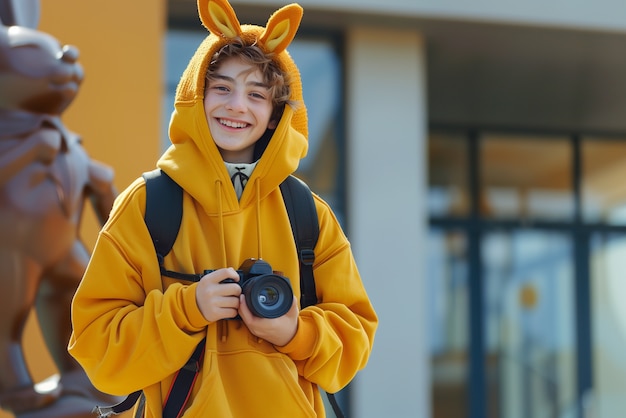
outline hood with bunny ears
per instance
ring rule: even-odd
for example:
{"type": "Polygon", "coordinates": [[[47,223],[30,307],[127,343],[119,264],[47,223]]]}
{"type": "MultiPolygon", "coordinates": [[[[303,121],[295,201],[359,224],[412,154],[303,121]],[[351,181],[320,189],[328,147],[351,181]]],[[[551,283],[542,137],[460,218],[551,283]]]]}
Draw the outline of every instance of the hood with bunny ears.
{"type": "MultiPolygon", "coordinates": [[[[222,159],[208,129],[203,104],[207,70],[213,55],[226,44],[241,41],[248,45],[256,45],[273,59],[283,71],[289,75],[292,101],[298,104],[295,109],[287,104],[276,129],[253,174],[262,177],[260,194],[265,195],[296,170],[300,160],[305,157],[308,147],[308,124],[306,108],[303,101],[301,77],[298,68],[287,50],[297,31],[303,14],[302,6],[294,3],[280,8],[271,15],[265,27],[254,25],[240,25],[234,10],[227,0],[197,0],[199,17],[209,34],[196,50],[181,77],[176,91],[175,108],[170,121],[169,134],[172,145],[159,160],[158,165],[200,202],[206,194],[206,185],[199,186],[198,172],[206,172],[206,181],[215,181],[214,175],[224,184],[228,178],[222,159]]],[[[227,205],[230,199],[226,196],[227,205]]]]}
{"type": "MultiPolygon", "coordinates": [[[[276,11],[269,19],[265,28],[253,25],[241,25],[238,20],[232,7],[226,0],[198,0],[198,11],[203,24],[211,33],[198,49],[188,66],[181,80],[176,93],[177,100],[185,101],[204,94],[205,77],[210,59],[220,48],[238,38],[248,45],[256,44],[267,54],[272,54],[274,59],[282,70],[291,76],[291,99],[302,104],[302,88],[299,71],[295,63],[287,51],[288,46],[294,38],[299,26],[303,13],[302,7],[294,3],[283,7],[276,11]]],[[[308,135],[306,110],[304,106],[300,106],[293,117],[292,126],[306,137],[308,135]]]]}

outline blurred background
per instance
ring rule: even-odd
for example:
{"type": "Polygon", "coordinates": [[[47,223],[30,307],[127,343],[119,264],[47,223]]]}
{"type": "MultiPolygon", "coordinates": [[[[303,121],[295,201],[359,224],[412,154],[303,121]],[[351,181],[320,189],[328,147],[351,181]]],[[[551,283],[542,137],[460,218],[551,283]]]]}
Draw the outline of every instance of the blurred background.
{"type": "MultiPolygon", "coordinates": [[[[350,238],[366,287],[381,319],[370,363],[338,397],[349,417],[492,418],[617,418],[626,410],[626,302],[626,153],[626,13],[622,0],[501,2],[490,0],[300,0],[305,12],[297,39],[289,49],[301,71],[309,115],[310,149],[298,172],[333,207],[350,238]]],[[[191,54],[206,34],[197,16],[195,0],[150,0],[91,2],[76,0],[42,0],[39,29],[79,48],[86,76],[81,92],[63,118],[69,128],[82,135],[90,156],[114,167],[119,190],[151,168],[168,143],[167,128],[177,82],[191,54]]],[[[283,1],[232,1],[240,22],[262,24],[283,1]]],[[[32,319],[29,330],[28,356],[38,380],[54,373],[32,319]]],[[[97,233],[96,222],[87,212],[82,234],[92,246],[97,233]]]]}

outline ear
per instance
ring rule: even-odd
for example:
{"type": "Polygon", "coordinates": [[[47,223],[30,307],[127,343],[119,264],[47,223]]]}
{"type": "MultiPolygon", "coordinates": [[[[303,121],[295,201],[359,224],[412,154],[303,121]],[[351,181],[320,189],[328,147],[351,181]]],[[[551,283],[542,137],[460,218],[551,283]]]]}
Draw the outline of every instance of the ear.
{"type": "Polygon", "coordinates": [[[197,3],[200,18],[204,26],[212,33],[216,35],[228,38],[233,38],[241,34],[241,26],[231,5],[225,0],[198,0],[197,3]]]}
{"type": "Polygon", "coordinates": [[[283,7],[275,12],[268,20],[266,27],[258,42],[265,46],[268,52],[280,53],[285,50],[294,38],[300,24],[303,14],[303,10],[301,6],[295,3],[283,7]]]}
{"type": "Polygon", "coordinates": [[[36,29],[39,23],[40,11],[40,7],[39,0],[0,0],[0,20],[4,26],[18,26],[27,27],[32,29],[36,29]]]}

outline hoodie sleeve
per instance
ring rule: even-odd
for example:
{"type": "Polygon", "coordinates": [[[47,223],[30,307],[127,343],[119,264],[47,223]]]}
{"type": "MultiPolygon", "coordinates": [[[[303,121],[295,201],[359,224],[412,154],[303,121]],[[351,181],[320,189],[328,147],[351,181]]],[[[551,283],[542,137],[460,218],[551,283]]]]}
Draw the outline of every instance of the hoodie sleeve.
{"type": "Polygon", "coordinates": [[[298,330],[294,338],[288,344],[277,349],[292,358],[296,364],[300,374],[306,379],[318,384],[327,392],[334,393],[340,390],[352,380],[358,371],[365,367],[373,346],[374,336],[378,323],[378,318],[368,297],[355,262],[350,245],[332,211],[324,202],[316,196],[320,230],[320,235],[315,249],[316,257],[314,268],[318,304],[304,309],[300,312],[298,330]]]}
{"type": "Polygon", "coordinates": [[[183,366],[200,340],[204,337],[207,323],[200,312],[195,301],[195,285],[172,284],[164,290],[152,242],[142,217],[145,206],[145,190],[143,180],[137,179],[116,201],[109,220],[100,233],[87,269],[72,302],[72,322],[73,330],[68,349],[70,353],[82,366],[95,386],[104,392],[119,395],[127,394],[160,381],[172,374],[183,366]]]}

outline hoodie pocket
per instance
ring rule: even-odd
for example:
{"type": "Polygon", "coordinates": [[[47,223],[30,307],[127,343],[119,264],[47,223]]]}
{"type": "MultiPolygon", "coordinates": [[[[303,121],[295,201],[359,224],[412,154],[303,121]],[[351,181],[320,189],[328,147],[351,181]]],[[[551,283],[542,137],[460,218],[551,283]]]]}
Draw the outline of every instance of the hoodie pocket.
{"type": "Polygon", "coordinates": [[[243,350],[224,353],[210,352],[206,353],[201,384],[194,403],[184,416],[212,416],[240,418],[260,417],[285,418],[301,417],[306,418],[315,418],[316,414],[312,405],[313,399],[308,400],[300,385],[296,367],[289,358],[280,353],[267,354],[259,351],[243,350]]]}

